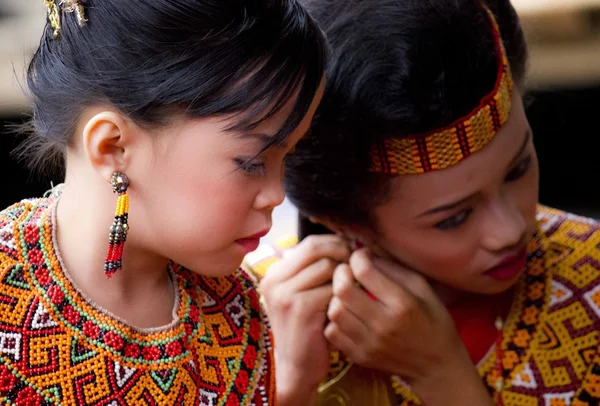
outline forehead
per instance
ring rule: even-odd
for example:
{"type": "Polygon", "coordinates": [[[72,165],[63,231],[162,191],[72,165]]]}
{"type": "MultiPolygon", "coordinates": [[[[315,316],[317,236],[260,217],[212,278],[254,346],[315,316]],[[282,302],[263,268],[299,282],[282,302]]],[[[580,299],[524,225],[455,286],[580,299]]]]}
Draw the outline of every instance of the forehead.
{"type": "Polygon", "coordinates": [[[470,195],[505,176],[512,160],[521,147],[529,127],[519,92],[515,91],[513,95],[512,108],[509,118],[505,125],[488,145],[468,158],[451,168],[415,175],[398,176],[391,181],[390,190],[391,196],[390,203],[403,205],[403,209],[407,211],[417,210],[420,212],[436,205],[452,202],[470,195]]]}
{"type": "MultiPolygon", "coordinates": [[[[288,137],[285,141],[282,146],[287,147],[294,145],[308,132],[314,115],[321,101],[323,95],[325,83],[325,78],[323,77],[304,116],[298,125],[288,137]]],[[[256,130],[269,134],[273,134],[279,131],[294,109],[298,94],[295,94],[273,117],[261,124],[256,130]]]]}
{"type": "MultiPolygon", "coordinates": [[[[296,107],[297,100],[299,95],[297,90],[279,110],[249,133],[252,140],[261,142],[266,145],[269,141],[269,137],[281,130],[288,118],[296,107]],[[259,136],[251,136],[255,134],[259,136]]],[[[308,132],[313,117],[322,99],[325,83],[325,78],[323,76],[311,102],[302,119],[298,125],[280,146],[286,148],[297,143],[298,140],[308,132]]],[[[243,139],[247,134],[241,134],[243,139]]]]}

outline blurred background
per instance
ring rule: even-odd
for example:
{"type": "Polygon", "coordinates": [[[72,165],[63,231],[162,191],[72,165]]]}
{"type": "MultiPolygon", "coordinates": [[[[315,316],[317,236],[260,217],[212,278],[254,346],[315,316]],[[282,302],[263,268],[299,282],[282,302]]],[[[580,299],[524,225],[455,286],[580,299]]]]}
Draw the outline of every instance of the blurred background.
{"type": "MultiPolygon", "coordinates": [[[[598,139],[600,135],[600,0],[513,0],[513,4],[520,15],[529,41],[531,57],[529,75],[527,112],[534,131],[534,137],[538,150],[542,177],[541,181],[540,198],[542,203],[583,214],[600,218],[600,199],[597,192],[600,174],[599,166],[598,139]]],[[[0,0],[0,170],[5,184],[0,190],[0,207],[4,207],[20,199],[40,195],[50,187],[50,182],[60,183],[60,177],[34,176],[24,169],[24,164],[13,159],[11,152],[21,140],[10,133],[11,126],[28,120],[29,109],[21,88],[27,60],[35,50],[45,21],[45,11],[42,0],[0,0]]],[[[295,231],[295,214],[292,206],[287,202],[275,212],[274,227],[270,238],[295,231]]]]}

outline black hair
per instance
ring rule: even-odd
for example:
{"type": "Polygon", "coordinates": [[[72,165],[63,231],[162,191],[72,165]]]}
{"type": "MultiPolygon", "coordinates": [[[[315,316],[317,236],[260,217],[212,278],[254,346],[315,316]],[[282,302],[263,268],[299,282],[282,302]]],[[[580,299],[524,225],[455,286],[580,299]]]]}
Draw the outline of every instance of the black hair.
{"type": "MultiPolygon", "coordinates": [[[[296,152],[286,162],[286,190],[290,199],[304,215],[325,218],[344,224],[365,224],[373,226],[372,209],[388,198],[389,177],[368,172],[368,153],[372,144],[379,139],[392,136],[399,137],[427,132],[447,125],[471,111],[494,86],[498,69],[498,63],[492,24],[480,0],[303,0],[306,7],[327,34],[332,54],[326,74],[327,80],[324,96],[315,117],[310,134],[297,145],[296,152]]],[[[516,13],[508,0],[490,0],[487,5],[494,14],[500,28],[515,82],[522,87],[526,70],[527,50],[522,30],[516,13]]],[[[314,226],[302,224],[300,230],[313,230],[314,226]]]]}
{"type": "Polygon", "coordinates": [[[281,142],[297,127],[308,110],[324,73],[328,49],[324,34],[297,0],[137,0],[133,2],[118,0],[79,0],[84,7],[88,22],[80,28],[75,13],[62,12],[62,27],[58,38],[53,38],[53,29],[48,23],[28,69],[27,83],[33,106],[33,135],[26,144],[25,153],[33,156],[28,162],[43,164],[56,158],[61,162],[83,108],[99,104],[112,106],[140,125],[150,128],[167,124],[174,112],[187,117],[204,117],[236,113],[239,120],[231,130],[249,131],[279,111],[295,95],[295,105],[288,119],[267,147],[281,142]]]}

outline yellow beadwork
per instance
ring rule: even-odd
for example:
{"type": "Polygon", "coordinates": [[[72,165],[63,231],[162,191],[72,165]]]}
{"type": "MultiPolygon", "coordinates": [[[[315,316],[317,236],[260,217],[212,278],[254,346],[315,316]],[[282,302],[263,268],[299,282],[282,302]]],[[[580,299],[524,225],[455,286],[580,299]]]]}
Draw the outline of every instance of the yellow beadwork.
{"type": "Polygon", "coordinates": [[[442,129],[438,129],[430,133],[416,135],[405,137],[393,137],[384,139],[374,145],[371,149],[371,172],[392,175],[413,175],[452,167],[484,147],[492,140],[508,119],[511,109],[513,83],[509,63],[498,27],[494,17],[490,11],[486,9],[494,28],[498,61],[498,75],[494,89],[482,99],[479,105],[468,115],[459,119],[442,129]]]}
{"type": "MultiPolygon", "coordinates": [[[[274,359],[266,320],[260,307],[258,294],[247,275],[241,271],[222,278],[203,277],[174,264],[170,264],[170,277],[177,289],[177,300],[172,324],[154,329],[142,329],[130,326],[94,304],[77,289],[63,268],[56,242],[56,199],[52,198],[25,201],[0,212],[0,298],[0,375],[2,382],[0,389],[0,403],[42,405],[56,404],[79,406],[87,405],[128,404],[186,405],[191,404],[224,404],[267,406],[274,401],[275,391],[274,359]]],[[[119,212],[127,211],[128,201],[120,198],[119,212]]]]}
{"type": "MultiPolygon", "coordinates": [[[[477,364],[477,369],[490,393],[501,391],[503,406],[529,406],[568,405],[589,406],[600,404],[600,224],[596,221],[540,206],[537,213],[538,225],[537,233],[528,246],[528,259],[525,272],[516,286],[512,307],[506,319],[496,320],[496,327],[502,329],[501,358],[502,375],[498,371],[497,352],[492,350],[477,364]]],[[[417,396],[399,377],[391,377],[390,385],[396,393],[398,406],[414,406],[422,404],[417,396]]],[[[351,362],[335,351],[332,355],[329,381],[334,380],[351,362]]],[[[248,262],[257,265],[273,262],[273,256],[280,256],[277,251],[263,249],[260,255],[248,262]]]]}
{"type": "Polygon", "coordinates": [[[117,208],[116,206],[115,216],[121,216],[128,213],[129,211],[129,198],[127,193],[123,193],[125,194],[120,195],[117,202],[117,208]]]}

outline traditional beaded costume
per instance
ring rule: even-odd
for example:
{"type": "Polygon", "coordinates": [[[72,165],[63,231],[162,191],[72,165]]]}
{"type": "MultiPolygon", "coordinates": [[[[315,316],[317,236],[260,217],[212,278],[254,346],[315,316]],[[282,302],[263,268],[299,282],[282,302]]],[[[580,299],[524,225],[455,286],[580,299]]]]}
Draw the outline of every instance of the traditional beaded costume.
{"type": "MultiPolygon", "coordinates": [[[[462,339],[497,405],[510,406],[577,406],[600,405],[600,224],[596,221],[540,206],[537,214],[538,228],[528,247],[528,257],[523,274],[513,293],[512,306],[504,312],[490,308],[491,320],[483,320],[465,305],[462,309],[449,309],[462,339]]],[[[498,67],[496,83],[490,93],[484,96],[473,111],[444,128],[424,134],[386,139],[372,146],[370,171],[391,176],[403,175],[412,176],[452,167],[484,147],[495,137],[510,115],[513,84],[509,65],[498,26],[491,11],[483,6],[489,16],[494,35],[498,67]]],[[[330,376],[320,389],[319,406],[339,405],[408,406],[421,404],[418,398],[401,379],[356,366],[339,353],[332,353],[330,376]]],[[[293,238],[276,247],[265,246],[246,257],[245,266],[259,277],[280,257],[281,251],[294,244],[293,238]]]]}
{"type": "MultiPolygon", "coordinates": [[[[502,400],[504,406],[584,406],[600,404],[600,226],[597,221],[541,206],[538,210],[538,230],[528,247],[528,257],[525,271],[517,285],[513,303],[504,324],[499,352],[492,340],[488,353],[477,364],[478,371],[491,394],[496,391],[498,382],[503,381],[502,400]],[[500,368],[496,368],[497,354],[501,357],[500,368]]],[[[392,387],[398,406],[420,405],[419,399],[399,377],[387,377],[387,386],[380,377],[361,371],[351,379],[355,384],[343,383],[344,375],[352,371],[347,360],[334,352],[329,382],[325,386],[330,398],[346,399],[347,403],[330,403],[335,404],[360,405],[353,398],[358,393],[371,399],[386,398],[380,393],[392,387]],[[364,386],[350,393],[348,386],[364,386]]],[[[291,246],[291,239],[276,247],[265,246],[247,257],[245,265],[260,277],[280,256],[281,250],[291,246]]],[[[390,404],[386,399],[379,403],[368,403],[374,406],[390,404]]]]}
{"type": "Polygon", "coordinates": [[[177,297],[173,323],[162,328],[141,329],[130,326],[92,303],[77,288],[62,265],[56,242],[55,211],[59,197],[54,195],[48,198],[24,201],[0,212],[0,398],[3,405],[89,405],[122,406],[143,405],[214,406],[250,405],[263,406],[274,403],[274,385],[273,362],[268,326],[252,282],[243,271],[221,278],[203,277],[173,264],[170,270],[177,297]]]}

